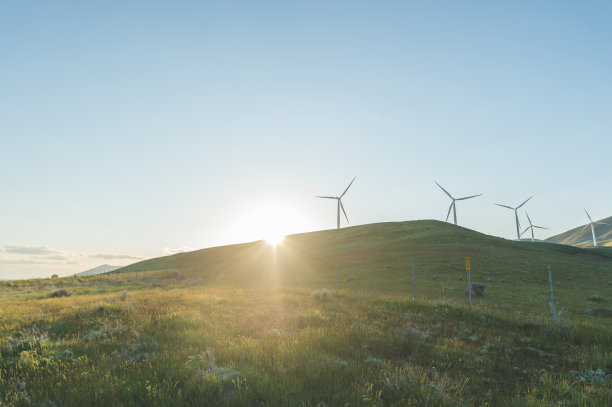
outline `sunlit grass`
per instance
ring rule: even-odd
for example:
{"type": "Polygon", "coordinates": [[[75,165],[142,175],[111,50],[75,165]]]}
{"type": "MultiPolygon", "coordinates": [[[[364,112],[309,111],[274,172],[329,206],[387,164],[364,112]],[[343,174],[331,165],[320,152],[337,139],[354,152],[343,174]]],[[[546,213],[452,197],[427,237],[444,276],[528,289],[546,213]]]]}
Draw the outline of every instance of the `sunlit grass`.
{"type": "Polygon", "coordinates": [[[612,394],[612,329],[609,318],[594,313],[595,308],[610,308],[609,271],[605,262],[594,262],[535,246],[518,246],[458,233],[441,242],[421,228],[414,244],[396,243],[403,238],[383,239],[394,231],[387,229],[384,235],[363,236],[350,242],[329,235],[289,237],[274,250],[264,243],[219,249],[220,253],[195,253],[199,261],[180,255],[181,267],[106,275],[78,278],[0,282],[0,405],[194,405],[325,405],[390,406],[519,405],[610,405],[612,394]],[[475,298],[472,313],[466,305],[463,254],[469,249],[472,256],[473,279],[488,284],[484,297],[475,298]],[[560,323],[552,322],[547,279],[537,273],[549,260],[553,266],[560,323]],[[417,300],[412,299],[411,259],[417,259],[417,300]],[[339,259],[340,289],[335,294],[335,259],[339,259]],[[50,298],[55,290],[68,290],[70,297],[50,298]]]}

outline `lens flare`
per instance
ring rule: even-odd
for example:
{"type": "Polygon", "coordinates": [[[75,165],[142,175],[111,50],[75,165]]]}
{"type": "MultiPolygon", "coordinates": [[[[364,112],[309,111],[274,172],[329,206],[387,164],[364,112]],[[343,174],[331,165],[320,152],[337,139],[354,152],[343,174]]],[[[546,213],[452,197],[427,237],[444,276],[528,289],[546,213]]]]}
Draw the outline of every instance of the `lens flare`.
{"type": "Polygon", "coordinates": [[[275,247],[279,245],[283,242],[285,236],[284,235],[276,234],[274,235],[270,235],[265,238],[265,241],[270,245],[275,247]]]}
{"type": "Polygon", "coordinates": [[[280,204],[268,203],[269,204],[257,205],[251,209],[242,213],[235,219],[234,226],[230,229],[227,239],[228,243],[247,242],[252,241],[263,240],[268,244],[275,247],[283,243],[285,236],[295,233],[299,233],[313,230],[311,223],[300,214],[291,208],[280,204]]]}

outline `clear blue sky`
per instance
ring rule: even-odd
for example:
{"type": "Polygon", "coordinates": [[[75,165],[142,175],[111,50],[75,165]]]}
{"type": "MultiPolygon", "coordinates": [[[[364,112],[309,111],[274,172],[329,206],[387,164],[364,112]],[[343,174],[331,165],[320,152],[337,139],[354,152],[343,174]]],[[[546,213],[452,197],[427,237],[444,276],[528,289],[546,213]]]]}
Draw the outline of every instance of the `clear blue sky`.
{"type": "Polygon", "coordinates": [[[506,238],[514,238],[513,213],[491,203],[496,202],[513,206],[534,195],[525,207],[535,223],[552,228],[542,238],[585,223],[584,206],[597,219],[612,215],[609,167],[612,144],[612,6],[609,2],[531,1],[520,2],[430,1],[264,2],[153,2],[48,2],[20,1],[0,4],[0,171],[2,183],[0,215],[0,278],[65,275],[104,263],[120,265],[184,248],[198,248],[261,238],[253,222],[274,216],[270,206],[283,208],[285,231],[295,232],[335,227],[335,203],[313,197],[341,193],[353,176],[358,177],[344,201],[352,225],[415,219],[444,219],[449,203],[434,181],[458,195],[485,194],[457,205],[459,225],[506,238]]]}

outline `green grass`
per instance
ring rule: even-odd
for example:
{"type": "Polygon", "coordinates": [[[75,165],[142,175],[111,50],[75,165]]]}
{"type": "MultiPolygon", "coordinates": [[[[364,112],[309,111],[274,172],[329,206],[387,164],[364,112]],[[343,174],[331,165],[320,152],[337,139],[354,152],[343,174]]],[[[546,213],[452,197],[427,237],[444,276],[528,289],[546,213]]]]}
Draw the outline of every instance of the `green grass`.
{"type": "Polygon", "coordinates": [[[421,221],[372,225],[291,236],[275,250],[260,242],[205,250],[141,262],[108,276],[0,282],[0,405],[191,405],[422,406],[489,405],[493,406],[604,405],[612,404],[612,319],[592,311],[612,306],[612,259],[608,250],[596,251],[542,243],[510,242],[438,222],[421,221]],[[486,284],[485,296],[474,298],[473,312],[466,307],[464,256],[472,257],[472,280],[486,284]],[[547,266],[552,265],[559,323],[552,322],[547,266]],[[412,300],[412,259],[416,265],[417,300],[412,300]],[[68,289],[70,297],[48,298],[56,289],[68,289]],[[340,290],[334,294],[336,260],[339,264],[340,290]],[[333,294],[326,298],[310,294],[325,287],[333,294]]]}

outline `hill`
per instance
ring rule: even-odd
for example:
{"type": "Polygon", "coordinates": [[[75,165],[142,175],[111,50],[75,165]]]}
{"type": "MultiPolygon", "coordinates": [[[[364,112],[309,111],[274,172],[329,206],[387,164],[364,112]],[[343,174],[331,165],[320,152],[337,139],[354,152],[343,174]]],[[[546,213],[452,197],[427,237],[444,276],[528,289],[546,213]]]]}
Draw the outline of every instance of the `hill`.
{"type": "MultiPolygon", "coordinates": [[[[551,237],[545,240],[548,242],[567,245],[580,246],[593,246],[592,232],[590,227],[584,228],[584,225],[578,227],[551,237]]],[[[604,225],[594,225],[596,236],[598,246],[612,246],[612,226],[604,225]]],[[[598,221],[612,225],[612,216],[598,221]]]]}
{"type": "Polygon", "coordinates": [[[105,265],[98,266],[94,268],[81,272],[75,274],[75,276],[85,276],[102,274],[110,272],[116,270],[120,268],[120,266],[112,266],[107,264],[103,264],[105,265]]]}
{"type": "Polygon", "coordinates": [[[201,283],[209,282],[246,285],[285,281],[291,284],[317,285],[335,283],[335,266],[337,262],[341,280],[351,277],[361,282],[353,285],[364,288],[369,284],[392,290],[402,290],[411,284],[411,264],[415,261],[417,277],[434,278],[447,284],[456,284],[459,279],[465,277],[464,258],[471,255],[474,279],[497,280],[490,288],[514,295],[531,292],[527,281],[547,281],[547,264],[552,266],[553,274],[562,279],[578,278],[586,290],[597,290],[603,281],[609,281],[612,248],[584,248],[540,242],[512,241],[494,237],[443,222],[426,220],[419,221],[380,223],[287,236],[282,244],[275,249],[262,241],[236,245],[217,247],[146,260],[117,270],[118,273],[150,272],[161,271],[181,274],[186,279],[193,279],[201,283]],[[503,290],[499,280],[504,280],[505,288],[512,287],[513,291],[503,290]]]}
{"type": "Polygon", "coordinates": [[[612,324],[612,248],[589,249],[546,243],[512,242],[437,221],[420,221],[375,224],[289,236],[276,248],[260,242],[205,249],[141,262],[104,275],[0,282],[0,405],[56,405],[251,406],[255,405],[354,406],[504,406],[609,405],[612,398],[612,324]],[[465,255],[472,257],[471,281],[486,285],[484,295],[472,297],[472,311],[466,299],[465,255]],[[553,320],[548,265],[552,266],[557,323],[553,320]]]}

